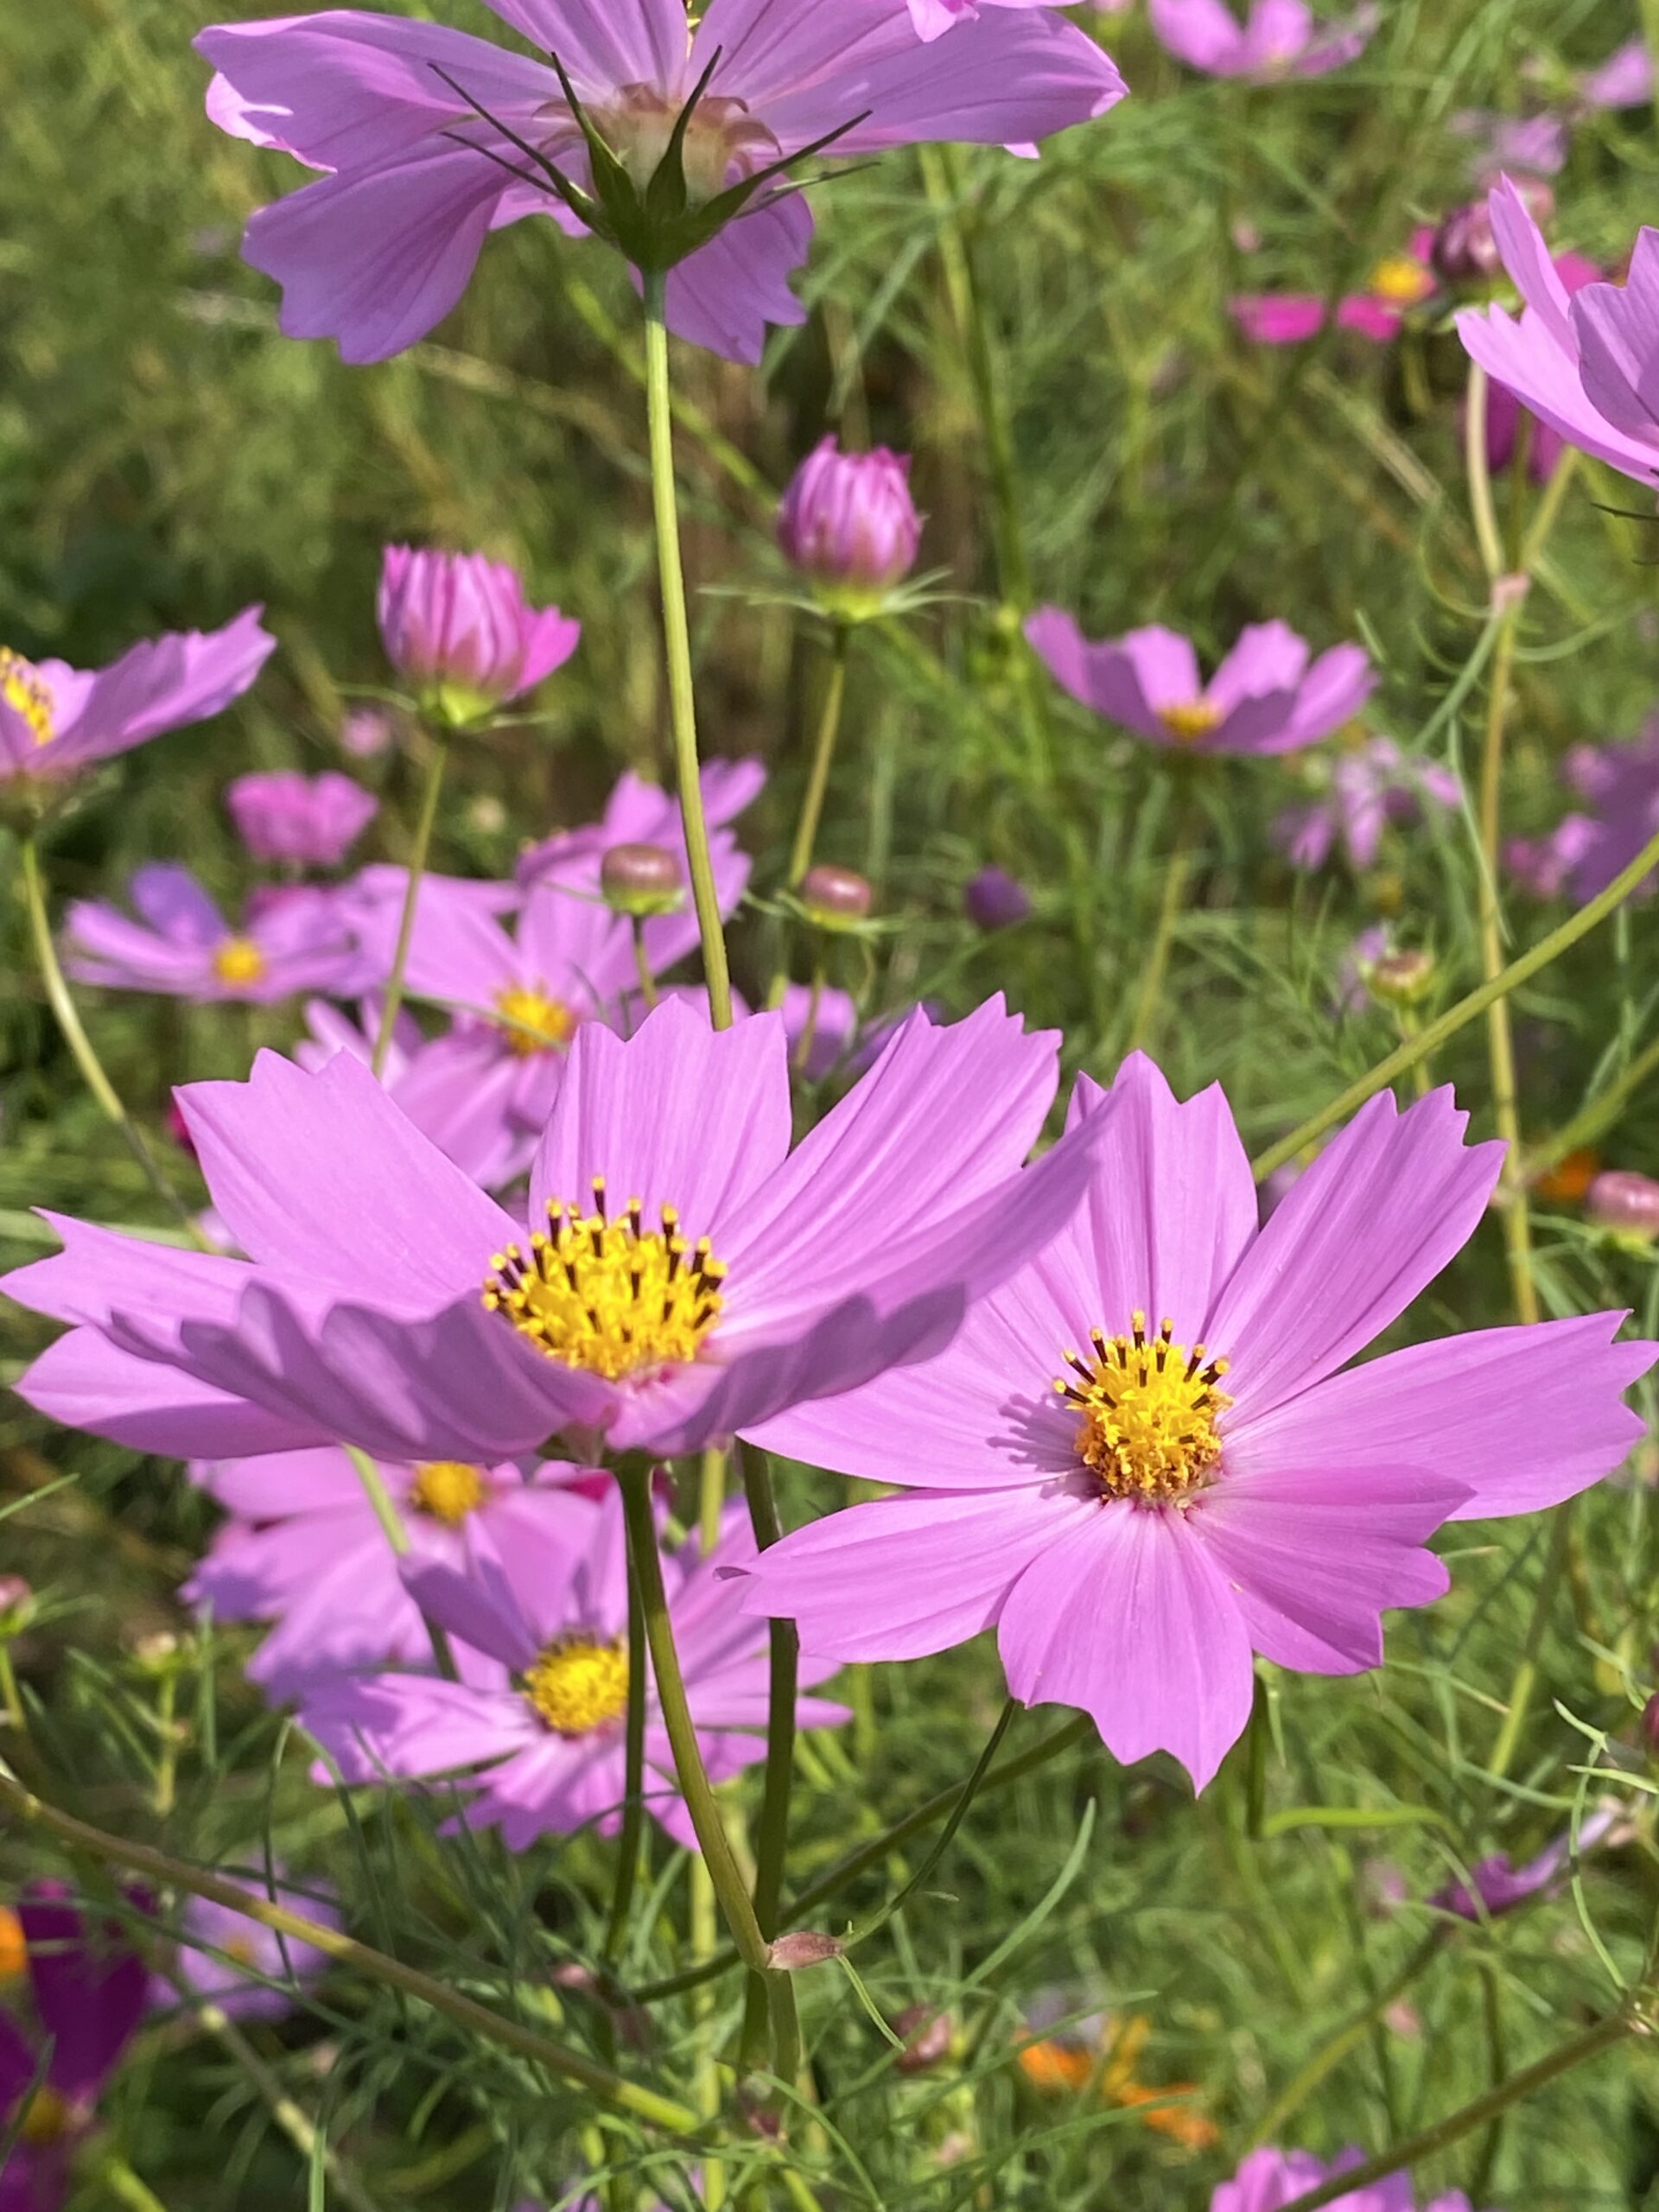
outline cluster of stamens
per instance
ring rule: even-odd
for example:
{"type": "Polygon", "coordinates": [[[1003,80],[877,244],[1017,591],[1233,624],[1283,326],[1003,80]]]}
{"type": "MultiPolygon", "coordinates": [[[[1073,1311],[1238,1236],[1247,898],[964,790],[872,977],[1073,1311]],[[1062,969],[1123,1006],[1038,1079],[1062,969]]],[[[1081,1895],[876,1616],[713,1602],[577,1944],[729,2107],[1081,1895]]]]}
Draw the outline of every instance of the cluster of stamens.
{"type": "Polygon", "coordinates": [[[246,988],[264,981],[268,971],[268,963],[260,947],[246,937],[232,936],[219,944],[213,956],[213,968],[219,981],[232,988],[246,988]]]}
{"type": "Polygon", "coordinates": [[[1216,1423],[1233,1401],[1217,1387],[1230,1365],[1225,1359],[1210,1359],[1203,1344],[1188,1348],[1173,1341],[1173,1322],[1165,1319],[1156,1337],[1148,1337],[1146,1313],[1135,1311],[1130,1334],[1109,1338],[1098,1328],[1091,1332],[1092,1361],[1071,1350],[1064,1355],[1074,1375],[1055,1379],[1056,1391],[1084,1416],[1077,1444],[1082,1459],[1111,1496],[1150,1501],[1177,1500],[1202,1484],[1220,1457],[1223,1444],[1216,1423]]]}
{"type": "Polygon", "coordinates": [[[670,1205],[661,1207],[658,1228],[646,1229],[640,1199],[631,1198],[624,1215],[613,1219],[607,1214],[605,1180],[596,1176],[593,1184],[594,1211],[585,1216],[560,1198],[548,1202],[548,1230],[531,1236],[527,1255],[517,1243],[493,1256],[482,1298],[487,1310],[501,1312],[543,1352],[568,1364],[615,1380],[648,1368],[693,1361],[721,1315],[725,1271],[705,1236],[693,1247],[681,1232],[677,1211],[670,1205]]]}
{"type": "Polygon", "coordinates": [[[455,1461],[432,1461],[417,1464],[407,1499],[411,1508],[449,1527],[458,1527],[485,1502],[486,1486],[481,1470],[474,1465],[455,1461]]]}
{"type": "Polygon", "coordinates": [[[1179,742],[1194,742],[1211,734],[1224,720],[1222,710],[1206,700],[1199,698],[1190,701],[1173,702],[1159,709],[1159,718],[1170,734],[1179,742]]]}
{"type": "Polygon", "coordinates": [[[10,648],[0,647],[0,700],[26,723],[36,745],[48,744],[54,734],[54,697],[49,687],[29,662],[10,648]]]}
{"type": "Polygon", "coordinates": [[[566,1045],[577,1026],[577,1019],[568,1006],[544,993],[539,987],[515,986],[499,990],[494,1001],[506,1046],[517,1056],[529,1058],[566,1045]]]}
{"type": "Polygon", "coordinates": [[[626,1643],[620,1640],[606,1642],[575,1635],[559,1639],[543,1649],[524,1676],[524,1695],[531,1707],[552,1731],[567,1737],[583,1736],[620,1717],[627,1707],[628,1657],[626,1643]]]}

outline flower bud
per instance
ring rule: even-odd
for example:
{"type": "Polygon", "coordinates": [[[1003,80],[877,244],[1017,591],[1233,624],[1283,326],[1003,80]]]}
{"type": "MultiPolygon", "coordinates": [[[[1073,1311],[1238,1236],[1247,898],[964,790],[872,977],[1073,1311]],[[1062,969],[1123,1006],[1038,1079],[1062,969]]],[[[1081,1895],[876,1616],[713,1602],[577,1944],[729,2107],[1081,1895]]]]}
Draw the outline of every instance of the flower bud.
{"type": "Polygon", "coordinates": [[[385,550],[378,601],[378,620],[386,655],[399,675],[416,688],[428,711],[454,728],[478,721],[494,708],[523,696],[570,658],[580,638],[580,625],[554,607],[538,611],[527,604],[521,580],[512,568],[477,556],[445,555],[392,545],[385,550]]]}
{"type": "Polygon", "coordinates": [[[1370,995],[1385,1005],[1402,1007],[1414,1005],[1422,998],[1433,980],[1436,965],[1433,956],[1423,950],[1404,949],[1385,952],[1364,968],[1363,977],[1370,995]]]}
{"type": "Polygon", "coordinates": [[[645,842],[623,842],[610,847],[603,855],[601,867],[601,888],[606,901],[613,912],[644,919],[677,911],[683,902],[683,874],[678,858],[665,847],[645,842]]]}
{"type": "Polygon", "coordinates": [[[810,920],[822,928],[832,931],[854,929],[869,916],[874,900],[873,889],[868,880],[855,872],[826,862],[810,868],[799,887],[798,897],[810,920]]]}
{"type": "Polygon", "coordinates": [[[1640,1736],[1650,1756],[1659,1757],[1659,1693],[1649,1697],[1644,1707],[1638,1725],[1640,1736]]]}
{"type": "Polygon", "coordinates": [[[909,459],[882,448],[866,454],[842,454],[833,437],[827,436],[800,467],[784,495],[777,521],[778,543],[785,557],[800,574],[832,594],[839,592],[878,596],[900,582],[913,568],[919,548],[921,522],[908,487],[909,459]]]}
{"type": "MultiPolygon", "coordinates": [[[[1461,289],[1484,287],[1503,272],[1503,264],[1493,231],[1488,201],[1484,198],[1452,210],[1437,227],[1430,250],[1430,262],[1437,275],[1448,286],[1461,289]]],[[[1541,228],[1548,223],[1554,212],[1554,195],[1549,185],[1541,177],[1519,175],[1513,180],[1529,215],[1541,228]]]]}
{"type": "Polygon", "coordinates": [[[1605,1171],[1595,1177],[1586,1195],[1586,1213],[1599,1227],[1645,1242],[1659,1235],[1659,1182],[1636,1172],[1605,1171]]]}
{"type": "Polygon", "coordinates": [[[353,709],[345,715],[340,732],[340,741],[343,750],[358,759],[373,758],[385,752],[391,743],[394,733],[392,717],[385,709],[375,705],[353,709]]]}
{"type": "Polygon", "coordinates": [[[32,1587],[23,1577],[14,1574],[0,1575],[0,1629],[15,1627],[19,1624],[19,1618],[32,1606],[33,1596],[32,1587]]]}
{"type": "Polygon", "coordinates": [[[779,1936],[768,1948],[766,1963],[772,1971],[793,1973],[830,1962],[843,1955],[844,1946],[836,1938],[814,1930],[799,1930],[779,1936]]]}
{"type": "Polygon", "coordinates": [[[1027,918],[1033,910],[1030,896],[1020,882],[999,867],[987,866],[969,882],[964,894],[964,910],[968,918],[980,930],[988,932],[1014,925],[1027,918]]]}
{"type": "Polygon", "coordinates": [[[954,2029],[949,2014],[921,2004],[906,2008],[893,2022],[893,2031],[903,2039],[904,2048],[894,2061],[896,2070],[902,2075],[915,2075],[932,2069],[949,2056],[954,2029]]]}

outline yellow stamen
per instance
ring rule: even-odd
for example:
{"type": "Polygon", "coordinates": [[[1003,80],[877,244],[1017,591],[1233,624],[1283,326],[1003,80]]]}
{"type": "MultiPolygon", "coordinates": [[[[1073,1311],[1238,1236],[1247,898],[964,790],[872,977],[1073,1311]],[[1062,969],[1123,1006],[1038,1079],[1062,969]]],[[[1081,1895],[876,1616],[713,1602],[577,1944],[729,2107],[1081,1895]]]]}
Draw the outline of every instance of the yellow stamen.
{"type": "Polygon", "coordinates": [[[587,1734],[619,1718],[626,1711],[628,1688],[628,1658],[626,1645],[620,1641],[603,1643],[579,1637],[562,1639],[545,1649],[524,1675],[524,1695],[533,1709],[554,1732],[570,1738],[587,1734]]]}
{"type": "Polygon", "coordinates": [[[497,993],[494,1003],[502,1019],[503,1032],[511,1052],[526,1058],[566,1045],[577,1026],[577,1018],[569,1007],[535,987],[510,987],[497,993]]]}
{"type": "Polygon", "coordinates": [[[0,701],[22,718],[29,729],[35,745],[45,746],[54,735],[54,700],[49,687],[30,663],[8,647],[0,647],[0,701]]]}
{"type": "Polygon", "coordinates": [[[261,982],[268,972],[266,960],[259,947],[246,937],[232,936],[219,945],[213,957],[213,969],[219,980],[231,988],[243,988],[261,982]]]}
{"type": "Polygon", "coordinates": [[[1405,255],[1387,257],[1372,269],[1367,288],[1373,297],[1389,305],[1410,306],[1425,297],[1433,289],[1433,280],[1424,265],[1405,255]]]}
{"type": "Polygon", "coordinates": [[[49,2086],[43,2085],[36,2090],[22,2116],[18,2133],[21,2141],[35,2146],[45,2146],[59,2143],[73,2130],[74,2113],[66,2100],[49,2086]]]}
{"type": "Polygon", "coordinates": [[[418,1464],[409,1495],[409,1503],[414,1509],[451,1527],[457,1527],[483,1503],[486,1493],[482,1472],[476,1465],[455,1461],[435,1461],[418,1464]]]}
{"type": "Polygon", "coordinates": [[[1071,1351],[1065,1355],[1076,1379],[1057,1378],[1054,1389],[1084,1415],[1077,1440],[1080,1456],[1109,1495],[1149,1501],[1179,1499],[1203,1484],[1222,1453],[1217,1421],[1234,1402],[1215,1386],[1230,1364],[1224,1359],[1209,1360],[1205,1345],[1186,1346],[1173,1342],[1173,1323],[1166,1319],[1156,1338],[1148,1338],[1144,1312],[1132,1316],[1132,1335],[1107,1338],[1100,1329],[1091,1332],[1094,1358],[1087,1361],[1071,1351]]]}
{"type": "Polygon", "coordinates": [[[1201,698],[1171,704],[1159,709],[1159,717],[1170,734],[1179,742],[1192,742],[1211,734],[1224,719],[1222,710],[1206,700],[1201,698]]]}
{"type": "Polygon", "coordinates": [[[645,1229],[641,1202],[635,1198],[620,1219],[607,1218],[603,1178],[594,1179],[594,1212],[584,1217],[561,1199],[548,1202],[548,1231],[531,1236],[528,1256],[515,1244],[493,1258],[482,1299],[487,1310],[502,1312],[539,1350],[569,1364],[614,1380],[654,1366],[693,1361],[721,1315],[725,1267],[714,1257],[707,1237],[690,1247],[673,1206],[663,1205],[658,1230],[645,1229]]]}

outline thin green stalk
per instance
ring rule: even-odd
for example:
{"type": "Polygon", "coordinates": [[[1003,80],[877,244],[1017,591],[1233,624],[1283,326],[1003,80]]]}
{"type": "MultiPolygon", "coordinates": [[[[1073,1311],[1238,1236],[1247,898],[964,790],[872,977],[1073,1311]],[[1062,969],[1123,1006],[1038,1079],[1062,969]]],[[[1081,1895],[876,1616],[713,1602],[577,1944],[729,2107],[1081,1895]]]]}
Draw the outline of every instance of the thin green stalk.
{"type": "Polygon", "coordinates": [[[792,847],[788,879],[791,887],[798,887],[811,866],[828,783],[842,722],[851,634],[849,624],[838,620],[834,626],[830,662],[808,781],[792,847]]]}
{"type": "Polygon", "coordinates": [[[648,1013],[655,1009],[658,1002],[658,994],[646,945],[644,919],[638,915],[629,917],[636,975],[642,1000],[648,1013]]]}
{"type": "Polygon", "coordinates": [[[1628,2037],[1643,2031],[1638,2015],[1633,2011],[1610,2014],[1438,2123],[1396,2143],[1381,2153],[1341,2172],[1292,2201],[1282,2212],[1317,2212],[1351,2194],[1357,2194],[1394,2173],[1415,2167],[1493,2121],[1512,2107],[1567,2073],[1598,2057],[1628,2037]]]}
{"type": "Polygon", "coordinates": [[[1255,1157],[1251,1170],[1258,1184],[1354,1112],[1370,1097],[1437,1050],[1497,999],[1512,992],[1548,966],[1615,912],[1659,863],[1659,837],[1657,834],[1599,896],[1586,904],[1530,950],[1422,1028],[1416,1037],[1396,1048],[1288,1135],[1255,1157]]]}
{"type": "Polygon", "coordinates": [[[21,876],[32,943],[45,991],[59,1029],[92,1095],[106,1118],[118,1129],[153,1192],[177,1218],[198,1249],[212,1249],[197,1228],[189,1211],[168,1181],[138,1127],[132,1120],[101,1063],[79,1017],[60,964],[51,930],[37,840],[32,832],[20,837],[21,876]]]}
{"type": "Polygon", "coordinates": [[[646,1657],[645,1618],[639,1581],[630,1561],[627,1586],[627,1647],[628,1675],[625,1729],[625,1791],[611,1912],[603,1951],[604,1960],[612,1964],[622,1955],[627,1937],[640,1860],[644,1826],[644,1757],[646,1717],[646,1657]]]}
{"type": "Polygon", "coordinates": [[[1442,1927],[1435,1927],[1410,1955],[1395,1976],[1306,2061],[1252,2131],[1248,2143],[1250,2149],[1281,2138],[1287,2124],[1327,2076],[1364,2040],[1373,2023],[1408,1989],[1443,1948],[1447,1931],[1442,1927]]]}
{"type": "Polygon", "coordinates": [[[0,1769],[0,1807],[27,1826],[52,1835],[67,1847],[143,1878],[159,1889],[176,1889],[194,1894],[300,1943],[310,1944],[333,1960],[426,2005],[466,2030],[518,2054],[614,2107],[677,2135],[696,2137],[702,2123],[690,2108],[626,2080],[561,2044],[355,1939],[149,1847],[103,1831],[39,1799],[13,1776],[0,1769]]]}
{"type": "MultiPolygon", "coordinates": [[[[753,1907],[760,1933],[770,1942],[779,1931],[795,1752],[800,1645],[798,1629],[792,1619],[775,1618],[769,1623],[769,1681],[766,1753],[760,1818],[757,1839],[753,1907]]],[[[783,1530],[767,1454],[750,1442],[737,1446],[746,1497],[758,1551],[765,1552],[781,1540],[783,1530]]],[[[741,2061],[746,2073],[760,2062],[766,2021],[766,1993],[764,1985],[751,1981],[746,2005],[741,2061]]]]}
{"type": "Polygon", "coordinates": [[[1529,1153],[1527,1165],[1530,1173],[1546,1172],[1575,1150],[1598,1137],[1617,1117],[1624,1104],[1659,1068],[1659,1041],[1658,1038],[1649,1044],[1608,1087],[1539,1147],[1529,1153]]]}
{"type": "Polygon", "coordinates": [[[1501,1724],[1488,1764],[1488,1773],[1499,1780],[1508,1773],[1520,1741],[1537,1682],[1539,1655],[1570,1554],[1574,1500],[1568,1499],[1554,1510],[1548,1545],[1526,1633],[1501,1724]]]}
{"type": "MultiPolygon", "coordinates": [[[[1508,2044],[1503,2013],[1503,1984],[1497,1967],[1490,1961],[1483,1961],[1478,1967],[1488,2050],[1489,2077],[1494,2088],[1501,2085],[1509,2072],[1508,2044]]],[[[1505,2118],[1501,2113],[1491,2124],[1479,2153],[1471,2191],[1472,2203],[1484,2204],[1502,2145],[1505,2118]]]]}
{"type": "Polygon", "coordinates": [[[671,726],[678,786],[713,1027],[728,1029],[734,1020],[729,973],[702,800],[689,625],[678,524],[664,275],[655,271],[644,276],[647,404],[651,467],[667,661],[671,726]]]}
{"type": "Polygon", "coordinates": [[[1007,1699],[976,1764],[958,1792],[945,1822],[918,1868],[900,1888],[842,1940],[849,1950],[881,1930],[932,1875],[984,1785],[990,1766],[1021,1706],[1012,1695],[1007,1699]]]}
{"type": "Polygon", "coordinates": [[[721,1447],[715,1446],[705,1448],[700,1457],[698,1527],[701,1547],[705,1554],[713,1550],[719,1541],[724,1512],[726,1489],[726,1454],[721,1447]]]}
{"type": "Polygon", "coordinates": [[[1158,1017],[1176,928],[1183,909],[1192,862],[1192,814],[1190,797],[1184,789],[1178,791],[1174,803],[1172,847],[1166,866],[1161,901],[1153,941],[1143,966],[1142,979],[1127,1049],[1133,1052],[1147,1043],[1158,1017]]]}
{"type": "Polygon", "coordinates": [[[386,986],[380,1024],[372,1052],[372,1068],[376,1077],[384,1076],[404,996],[405,975],[423,880],[425,874],[448,759],[448,739],[433,732],[433,746],[417,820],[391,969],[386,986]]]}
{"type": "Polygon", "coordinates": [[[168,2209],[125,2160],[110,2153],[102,2161],[99,2169],[99,2177],[115,2200],[132,2212],[168,2212],[168,2209]]]}
{"type": "MultiPolygon", "coordinates": [[[[411,1552],[411,1539],[397,1506],[387,1489],[378,1465],[371,1455],[358,1447],[348,1446],[343,1447],[357,1474],[366,1499],[395,1558],[401,1562],[411,1552]]],[[[459,1675],[446,1632],[435,1623],[427,1618],[425,1624],[439,1673],[448,1681],[455,1681],[459,1675]]]]}

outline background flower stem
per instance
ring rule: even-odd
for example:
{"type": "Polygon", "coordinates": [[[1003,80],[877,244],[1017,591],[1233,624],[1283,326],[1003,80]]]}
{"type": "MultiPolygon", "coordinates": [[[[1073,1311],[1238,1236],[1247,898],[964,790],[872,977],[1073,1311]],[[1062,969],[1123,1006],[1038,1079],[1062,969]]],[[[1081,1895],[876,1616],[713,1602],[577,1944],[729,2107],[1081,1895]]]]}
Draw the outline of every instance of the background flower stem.
{"type": "Polygon", "coordinates": [[[426,870],[448,759],[448,739],[435,732],[408,869],[408,877],[391,968],[386,986],[379,1026],[373,1049],[371,1069],[378,1079],[384,1077],[404,996],[404,978],[423,876],[426,870]]]}
{"type": "Polygon", "coordinates": [[[811,866],[830,772],[842,717],[850,641],[849,625],[839,620],[834,624],[828,673],[808,781],[793,842],[787,880],[791,888],[798,887],[811,866]]]}
{"type": "MultiPolygon", "coordinates": [[[[793,1620],[775,1618],[769,1624],[770,1671],[766,1755],[757,1845],[753,1906],[760,1933],[770,1942],[779,1931],[794,1763],[800,1644],[798,1630],[793,1620]]],[[[781,1540],[783,1531],[766,1454],[752,1443],[736,1446],[757,1548],[763,1552],[781,1540]]],[[[741,2062],[746,2070],[757,2063],[763,2043],[766,2018],[765,1987],[752,1982],[746,2002],[741,2062]]]]}

